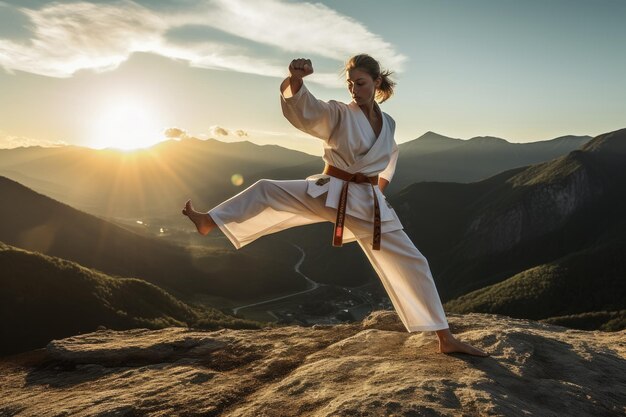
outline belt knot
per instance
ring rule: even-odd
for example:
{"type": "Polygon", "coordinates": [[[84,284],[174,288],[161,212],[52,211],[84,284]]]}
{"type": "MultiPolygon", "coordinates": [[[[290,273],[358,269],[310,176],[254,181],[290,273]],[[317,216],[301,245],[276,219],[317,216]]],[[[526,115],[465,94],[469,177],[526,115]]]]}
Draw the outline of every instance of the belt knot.
{"type": "Polygon", "coordinates": [[[381,221],[380,208],[377,195],[374,186],[378,184],[378,175],[374,176],[367,176],[362,173],[350,173],[328,164],[324,168],[324,173],[337,178],[344,180],[337,212],[337,216],[334,229],[333,240],[333,246],[342,246],[344,221],[346,208],[347,204],[348,188],[350,182],[361,183],[370,183],[372,189],[374,204],[374,223],[373,246],[373,250],[380,250],[381,234],[381,221]]]}
{"type": "Polygon", "coordinates": [[[369,177],[359,172],[360,173],[355,173],[353,176],[354,180],[353,181],[357,183],[361,183],[370,182],[369,177]]]}

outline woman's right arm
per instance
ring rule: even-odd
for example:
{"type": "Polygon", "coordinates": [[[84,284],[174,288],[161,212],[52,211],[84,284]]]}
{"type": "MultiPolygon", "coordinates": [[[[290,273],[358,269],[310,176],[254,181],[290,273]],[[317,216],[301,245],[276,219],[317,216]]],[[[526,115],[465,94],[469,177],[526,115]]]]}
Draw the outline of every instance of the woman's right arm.
{"type": "Polygon", "coordinates": [[[283,80],[280,87],[281,93],[281,106],[284,115],[290,122],[295,127],[318,138],[328,141],[338,120],[338,103],[333,101],[327,102],[316,99],[308,90],[303,82],[303,78],[313,73],[313,68],[310,60],[306,59],[297,59],[292,61],[289,67],[290,76],[283,80]]]}
{"type": "Polygon", "coordinates": [[[289,95],[291,96],[295,95],[303,84],[303,78],[313,73],[314,72],[311,60],[301,58],[292,60],[288,68],[290,76],[285,79],[281,85],[281,92],[285,91],[288,86],[290,88],[289,95]]]}

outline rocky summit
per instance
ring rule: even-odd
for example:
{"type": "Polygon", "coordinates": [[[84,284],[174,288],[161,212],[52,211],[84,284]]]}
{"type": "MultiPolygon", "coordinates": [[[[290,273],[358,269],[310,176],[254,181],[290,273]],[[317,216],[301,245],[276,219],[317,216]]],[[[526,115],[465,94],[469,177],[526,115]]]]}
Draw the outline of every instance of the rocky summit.
{"type": "Polygon", "coordinates": [[[437,339],[433,332],[407,333],[394,312],[376,311],[359,323],[307,327],[293,326],[246,330],[225,329],[208,331],[177,327],[156,330],[138,329],[123,331],[104,330],[51,341],[45,348],[0,359],[0,416],[273,416],[564,416],[620,416],[626,413],[626,332],[578,331],[539,322],[485,314],[448,315],[451,330],[461,339],[489,352],[491,356],[486,358],[437,353],[437,339]]]}

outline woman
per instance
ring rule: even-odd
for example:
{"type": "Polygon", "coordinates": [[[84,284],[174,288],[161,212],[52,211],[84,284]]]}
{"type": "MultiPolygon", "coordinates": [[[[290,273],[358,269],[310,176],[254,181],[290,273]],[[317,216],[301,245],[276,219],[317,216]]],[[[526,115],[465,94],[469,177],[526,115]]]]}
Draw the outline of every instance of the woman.
{"type": "Polygon", "coordinates": [[[333,245],[341,246],[343,242],[357,241],[366,254],[381,280],[401,320],[408,331],[435,331],[439,338],[439,353],[459,352],[479,356],[488,356],[488,354],[456,339],[451,333],[426,259],[413,244],[406,234],[394,210],[386,201],[382,192],[392,178],[397,160],[398,148],[394,140],[395,122],[390,116],[382,112],[376,101],[383,102],[393,94],[394,82],[389,79],[390,72],[381,70],[377,61],[368,55],[363,54],[352,57],[345,66],[347,85],[353,99],[349,105],[332,100],[327,102],[315,98],[303,83],[303,78],[313,73],[312,62],[307,59],[294,59],[289,66],[289,75],[280,85],[281,103],[284,116],[297,128],[322,140],[326,165],[324,173],[311,176],[304,180],[260,180],[240,193],[205,213],[195,211],[189,200],[182,211],[196,226],[199,233],[205,235],[218,226],[234,245],[238,249],[262,236],[296,226],[325,221],[334,222],[333,245]]]}

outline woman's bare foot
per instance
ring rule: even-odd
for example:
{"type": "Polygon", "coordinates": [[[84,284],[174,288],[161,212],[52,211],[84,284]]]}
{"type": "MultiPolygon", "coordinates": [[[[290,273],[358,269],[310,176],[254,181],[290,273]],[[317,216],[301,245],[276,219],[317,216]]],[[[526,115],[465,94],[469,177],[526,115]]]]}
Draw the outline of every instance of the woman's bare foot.
{"type": "Polygon", "coordinates": [[[207,235],[213,228],[215,224],[211,218],[207,213],[202,213],[195,210],[194,209],[191,203],[191,200],[188,200],[185,205],[182,211],[182,214],[186,215],[195,225],[198,231],[202,235],[207,235]]]}
{"type": "Polygon", "coordinates": [[[437,335],[439,338],[439,344],[438,353],[464,353],[475,356],[485,357],[489,356],[489,354],[466,343],[460,341],[453,336],[449,329],[442,330],[436,331],[437,335]]]}

